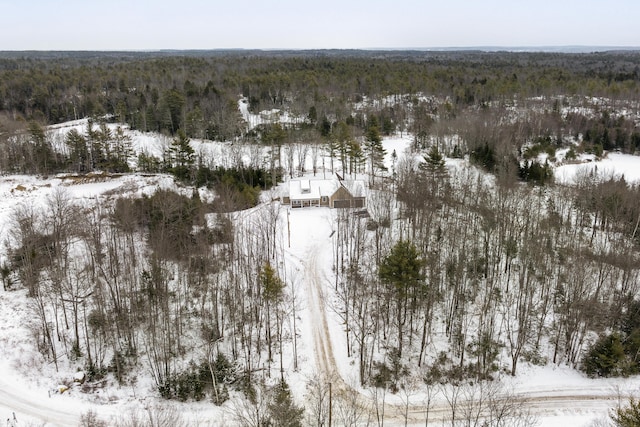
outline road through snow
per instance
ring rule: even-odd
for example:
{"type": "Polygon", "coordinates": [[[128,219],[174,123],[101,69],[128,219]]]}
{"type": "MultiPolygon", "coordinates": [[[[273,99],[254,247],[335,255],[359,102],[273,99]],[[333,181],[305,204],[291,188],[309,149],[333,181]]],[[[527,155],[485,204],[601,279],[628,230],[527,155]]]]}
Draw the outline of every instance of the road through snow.
{"type": "MultiPolygon", "coordinates": [[[[332,382],[334,395],[347,394],[353,397],[351,401],[371,424],[376,424],[376,409],[375,400],[369,392],[349,383],[337,362],[336,357],[343,357],[344,352],[337,346],[340,341],[338,336],[333,339],[331,333],[339,333],[340,328],[330,322],[338,322],[329,315],[331,287],[327,267],[331,260],[331,247],[325,240],[330,239],[331,227],[327,221],[331,214],[328,209],[319,208],[309,211],[292,213],[293,226],[305,231],[294,241],[295,250],[288,255],[295,255],[297,265],[302,267],[302,286],[306,299],[308,339],[310,362],[315,362],[316,372],[332,382]]],[[[72,395],[47,395],[46,389],[30,389],[23,385],[18,377],[5,365],[5,371],[0,371],[0,425],[15,412],[21,425],[58,426],[79,426],[81,415],[92,408],[102,420],[113,419],[121,405],[92,405],[72,395]]],[[[532,413],[539,416],[550,416],[575,413],[601,415],[609,408],[616,406],[621,393],[603,384],[599,388],[587,389],[571,386],[559,386],[557,381],[554,385],[520,387],[515,396],[509,398],[518,405],[529,408],[532,413]]],[[[417,393],[411,397],[409,407],[404,406],[399,397],[389,395],[384,407],[384,423],[389,426],[400,425],[424,425],[427,409],[429,413],[429,422],[451,419],[452,408],[442,399],[433,402],[428,408],[424,403],[424,397],[417,393]]],[[[17,310],[16,306],[4,305],[0,296],[0,307],[6,311],[17,310]]],[[[464,404],[460,399],[458,409],[463,408],[464,404]]]]}
{"type": "Polygon", "coordinates": [[[41,394],[20,387],[16,384],[11,382],[7,382],[5,377],[0,377],[0,418],[0,423],[6,418],[12,418],[14,412],[20,425],[30,425],[24,422],[26,418],[29,423],[37,423],[37,425],[54,426],[79,426],[82,410],[86,406],[75,401],[70,403],[64,396],[54,396],[50,397],[46,394],[41,394]]]}
{"type": "MultiPolygon", "coordinates": [[[[306,296],[308,306],[310,326],[313,339],[314,355],[317,372],[332,382],[333,390],[339,393],[348,393],[357,395],[355,402],[361,412],[368,413],[366,417],[373,421],[377,414],[383,413],[381,406],[376,413],[375,398],[349,385],[343,378],[335,358],[334,347],[330,333],[329,320],[327,314],[329,290],[326,285],[331,282],[326,278],[321,266],[323,262],[329,262],[323,252],[325,248],[321,242],[309,236],[308,243],[303,262],[306,296]]],[[[497,400],[507,403],[517,405],[518,409],[526,408],[533,417],[547,417],[568,412],[601,414],[609,408],[616,406],[620,400],[620,391],[606,387],[590,390],[571,386],[563,387],[554,386],[517,391],[497,400]]],[[[436,421],[451,420],[452,408],[444,399],[431,403],[428,409],[422,397],[417,396],[408,404],[388,401],[384,403],[385,425],[424,425],[428,410],[429,422],[436,421]]],[[[457,410],[463,412],[466,403],[459,401],[457,410]]]]}
{"type": "Polygon", "coordinates": [[[339,375],[334,357],[333,348],[329,332],[325,311],[326,305],[323,287],[317,264],[319,255],[319,245],[316,243],[308,252],[304,260],[307,297],[307,301],[309,305],[313,339],[315,360],[318,371],[327,378],[332,378],[339,375]]]}

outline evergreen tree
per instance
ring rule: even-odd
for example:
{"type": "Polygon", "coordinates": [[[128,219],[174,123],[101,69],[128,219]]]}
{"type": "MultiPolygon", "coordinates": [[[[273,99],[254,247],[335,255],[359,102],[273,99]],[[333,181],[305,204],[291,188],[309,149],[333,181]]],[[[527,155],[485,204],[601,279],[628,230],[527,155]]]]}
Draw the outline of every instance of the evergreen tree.
{"type": "Polygon", "coordinates": [[[128,162],[133,155],[133,149],[131,145],[131,138],[126,134],[121,126],[118,126],[113,135],[113,147],[109,161],[109,169],[115,172],[128,172],[130,169],[128,162]]]}
{"type": "Polygon", "coordinates": [[[437,175],[443,174],[445,171],[445,162],[444,158],[439,151],[436,145],[433,145],[427,155],[423,157],[426,163],[421,164],[421,168],[425,171],[429,172],[430,174],[437,175]]]}
{"type": "Polygon", "coordinates": [[[268,261],[264,266],[260,274],[260,281],[262,285],[262,295],[265,300],[270,303],[277,303],[282,299],[284,288],[284,282],[278,277],[277,273],[268,261]]]}
{"type": "Polygon", "coordinates": [[[630,398],[629,406],[616,408],[610,416],[613,422],[615,427],[636,427],[640,426],[640,401],[630,398]]]}
{"type": "Polygon", "coordinates": [[[348,172],[352,175],[357,172],[364,161],[364,154],[362,149],[360,145],[357,141],[353,140],[348,140],[345,146],[346,155],[348,159],[348,172]]]}
{"type": "Polygon", "coordinates": [[[589,376],[606,377],[624,375],[628,373],[627,363],[623,345],[618,334],[612,334],[601,338],[589,349],[583,360],[582,368],[589,376]]]}
{"type": "Polygon", "coordinates": [[[386,152],[382,144],[382,140],[379,129],[378,123],[376,117],[371,117],[367,125],[367,128],[365,134],[365,141],[364,152],[370,164],[371,184],[375,184],[375,179],[376,171],[382,170],[382,171],[386,170],[384,163],[384,159],[386,152]]]}
{"type": "Polygon", "coordinates": [[[184,95],[181,92],[174,88],[164,93],[163,98],[160,105],[161,109],[161,116],[163,120],[163,125],[173,134],[183,127],[183,123],[184,109],[186,102],[184,95]]]}
{"type": "Polygon", "coordinates": [[[281,168],[281,152],[282,144],[287,137],[287,133],[280,123],[276,123],[269,126],[262,132],[262,142],[266,145],[270,145],[270,169],[273,186],[277,185],[277,177],[281,168]]]}
{"type": "Polygon", "coordinates": [[[321,136],[326,137],[328,137],[331,132],[332,127],[330,122],[326,116],[324,116],[319,124],[319,129],[321,136]]]}
{"type": "Polygon", "coordinates": [[[190,140],[182,129],[180,128],[169,149],[170,158],[172,163],[172,167],[171,171],[176,178],[185,181],[190,181],[193,169],[195,152],[190,144],[190,140]]]}
{"type": "Polygon", "coordinates": [[[438,149],[436,145],[433,145],[428,154],[423,157],[425,162],[420,164],[419,167],[421,174],[420,178],[421,184],[421,188],[425,190],[425,195],[430,198],[439,197],[444,195],[444,189],[447,187],[448,177],[444,158],[438,149]]]}
{"type": "Polygon", "coordinates": [[[268,412],[270,421],[269,425],[276,427],[302,427],[304,408],[296,406],[293,400],[289,386],[283,379],[271,390],[272,397],[268,405],[268,412]]]}
{"type": "Polygon", "coordinates": [[[85,136],[89,156],[88,165],[89,165],[88,170],[95,170],[99,168],[103,158],[103,152],[99,130],[94,130],[93,126],[94,122],[91,118],[87,122],[87,128],[85,136]]]}
{"type": "MultiPolygon", "coordinates": [[[[342,167],[342,173],[348,172],[349,145],[353,142],[351,131],[348,124],[343,121],[339,121],[334,127],[329,137],[329,151],[339,155],[342,167]]],[[[332,172],[333,170],[333,157],[331,158],[332,166],[332,172]]]]}
{"type": "Polygon", "coordinates": [[[44,129],[40,124],[32,120],[28,125],[28,131],[30,135],[31,142],[33,143],[33,162],[37,173],[43,174],[47,174],[51,172],[55,169],[55,155],[46,137],[44,129]]]}
{"type": "Polygon", "coordinates": [[[67,134],[65,138],[65,143],[69,151],[69,162],[72,170],[78,173],[86,172],[88,168],[88,159],[89,155],[85,137],[79,133],[76,129],[72,129],[67,134]]]}
{"type": "Polygon", "coordinates": [[[268,358],[272,361],[272,344],[273,338],[271,320],[272,312],[275,312],[276,322],[276,331],[279,331],[280,325],[280,314],[279,305],[282,301],[284,294],[284,283],[279,277],[274,269],[268,261],[260,273],[259,277],[261,285],[262,296],[265,302],[267,315],[266,324],[266,329],[268,352],[268,358]]]}
{"type": "Polygon", "coordinates": [[[494,149],[486,142],[479,146],[470,153],[470,160],[471,162],[480,166],[490,172],[495,172],[496,166],[496,157],[494,149]]]}
{"type": "Polygon", "coordinates": [[[553,179],[553,172],[551,167],[546,160],[544,164],[540,164],[536,159],[530,162],[526,162],[518,167],[518,174],[521,180],[538,185],[543,185],[553,179]]]}
{"type": "Polygon", "coordinates": [[[317,110],[315,106],[311,106],[309,109],[309,111],[307,117],[309,121],[312,126],[315,126],[317,122],[317,110]]]}
{"type": "Polygon", "coordinates": [[[402,355],[403,333],[408,311],[408,305],[410,301],[414,301],[426,294],[424,287],[424,276],[422,270],[425,263],[423,259],[419,256],[418,250],[414,244],[407,240],[399,240],[392,248],[390,253],[384,258],[380,264],[378,273],[381,280],[389,285],[389,291],[395,303],[395,312],[398,330],[398,349],[399,359],[402,355]]]}

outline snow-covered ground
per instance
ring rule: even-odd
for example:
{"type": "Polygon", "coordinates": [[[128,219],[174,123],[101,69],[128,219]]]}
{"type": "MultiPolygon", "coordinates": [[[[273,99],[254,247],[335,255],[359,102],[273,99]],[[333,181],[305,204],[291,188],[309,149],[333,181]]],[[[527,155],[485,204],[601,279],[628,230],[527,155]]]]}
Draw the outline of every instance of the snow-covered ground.
{"type": "MultiPolygon", "coordinates": [[[[93,409],[103,420],[115,420],[121,414],[136,410],[143,411],[145,406],[163,403],[153,396],[155,391],[144,378],[140,378],[136,387],[116,387],[103,390],[99,396],[82,394],[79,385],[61,395],[54,392],[59,383],[73,375],[68,365],[56,372],[50,364],[42,363],[41,357],[34,347],[30,332],[29,300],[24,291],[0,292],[0,416],[12,417],[12,411],[21,422],[37,425],[76,425],[81,414],[93,409]]],[[[345,344],[341,321],[334,310],[324,303],[324,310],[318,310],[317,302],[327,302],[326,288],[330,288],[333,224],[335,212],[327,208],[319,208],[288,210],[280,207],[280,221],[283,226],[288,218],[291,240],[286,239],[285,260],[288,278],[297,288],[300,304],[298,372],[292,375],[291,389],[304,402],[305,382],[321,369],[333,369],[333,363],[346,384],[356,384],[350,360],[343,357],[345,344]],[[327,331],[329,335],[318,334],[318,325],[327,331]],[[322,359],[321,352],[329,352],[322,359]]],[[[626,396],[640,393],[637,378],[593,380],[568,367],[556,366],[537,367],[523,364],[516,378],[506,377],[502,380],[519,395],[531,400],[541,426],[588,426],[595,419],[606,417],[610,408],[618,404],[617,395],[623,403],[626,396]]],[[[31,177],[5,177],[0,182],[0,212],[2,224],[9,226],[7,215],[15,203],[40,203],[57,186],[65,186],[77,199],[103,197],[115,190],[134,192],[148,191],[154,186],[171,186],[170,177],[160,176],[158,180],[132,175],[105,182],[87,183],[74,185],[59,179],[40,181],[31,177]]],[[[225,425],[225,411],[210,404],[193,403],[184,405],[183,414],[201,425],[225,425]]],[[[412,405],[419,407],[426,397],[418,389],[410,399],[412,405]]],[[[441,395],[432,404],[432,409],[447,407],[441,395]]],[[[402,405],[401,396],[388,396],[391,405],[402,405]]],[[[284,362],[288,372],[293,372],[293,357],[284,362]]],[[[242,213],[246,216],[258,213],[259,209],[242,213]]],[[[355,386],[356,391],[366,396],[366,391],[355,386]]]]}
{"type": "MultiPolygon", "coordinates": [[[[66,363],[57,371],[53,365],[43,361],[35,346],[31,330],[30,300],[24,291],[0,292],[0,419],[16,417],[21,425],[77,425],[81,414],[93,409],[103,420],[115,420],[124,413],[142,411],[155,405],[174,405],[159,400],[149,378],[142,371],[135,386],[114,386],[103,389],[98,394],[84,394],[78,385],[62,394],[56,393],[59,383],[72,379],[75,366],[66,363]]],[[[332,275],[331,266],[335,212],[327,208],[317,208],[290,210],[279,206],[279,222],[284,244],[284,268],[299,297],[300,323],[297,327],[300,339],[297,358],[298,371],[294,373],[295,357],[289,354],[284,364],[286,370],[292,372],[290,385],[300,404],[304,402],[306,381],[321,370],[335,371],[352,391],[367,396],[367,391],[355,386],[354,367],[346,356],[342,321],[328,303],[332,275]]],[[[501,380],[518,395],[530,400],[530,405],[543,427],[588,426],[596,420],[606,418],[610,408],[625,402],[627,396],[640,394],[639,378],[619,379],[591,379],[568,367],[551,365],[540,367],[522,363],[517,378],[505,377],[501,380]]],[[[177,188],[169,175],[145,176],[133,174],[114,178],[99,175],[85,179],[55,177],[46,180],[27,176],[0,176],[0,233],[3,245],[10,235],[11,215],[16,205],[41,206],[57,187],[64,188],[79,205],[89,204],[97,198],[126,194],[131,195],[149,194],[157,188],[177,188]]],[[[560,183],[570,184],[583,167],[624,176],[628,182],[640,182],[640,157],[610,153],[604,160],[558,166],[554,174],[560,183]]],[[[228,413],[223,409],[204,402],[184,404],[179,409],[192,424],[216,426],[229,424],[228,413]]],[[[159,156],[168,142],[162,136],[128,131],[135,149],[159,156]]],[[[393,162],[391,152],[401,157],[411,142],[411,136],[385,138],[384,143],[387,152],[386,163],[390,169],[393,162]]],[[[228,153],[229,144],[193,141],[194,147],[231,159],[228,153]]],[[[55,132],[63,132],[75,127],[80,131],[87,125],[85,120],[56,127],[55,132]]],[[[411,405],[417,408],[426,400],[423,392],[418,389],[410,399],[411,405]]],[[[274,206],[270,203],[237,215],[252,216],[266,206],[274,206]]],[[[441,395],[433,402],[434,407],[446,408],[446,403],[441,395]]],[[[400,396],[389,396],[388,400],[393,406],[403,404],[400,396]]],[[[464,160],[449,161],[450,167],[463,167],[464,160]]],[[[0,246],[0,264],[7,259],[5,248],[0,246]]],[[[262,118],[255,115],[248,118],[256,123],[262,118]]]]}
{"type": "Polygon", "coordinates": [[[610,178],[619,178],[623,177],[629,183],[635,184],[640,183],[640,157],[632,155],[617,153],[609,153],[602,159],[598,160],[592,159],[593,156],[587,157],[582,162],[571,163],[558,166],[554,172],[556,181],[562,184],[571,185],[575,183],[575,177],[594,172],[605,179],[610,178]]]}

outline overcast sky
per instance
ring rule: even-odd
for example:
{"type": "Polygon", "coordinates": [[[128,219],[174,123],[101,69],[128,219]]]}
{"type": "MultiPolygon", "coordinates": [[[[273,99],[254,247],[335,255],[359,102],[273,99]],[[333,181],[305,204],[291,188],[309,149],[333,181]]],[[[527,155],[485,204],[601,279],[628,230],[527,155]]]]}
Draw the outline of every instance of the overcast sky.
{"type": "Polygon", "coordinates": [[[134,50],[243,48],[278,49],[466,47],[481,46],[640,46],[640,0],[634,0],[467,0],[321,0],[317,1],[269,0],[109,0],[0,0],[0,12],[4,18],[0,27],[0,50],[134,50]]]}

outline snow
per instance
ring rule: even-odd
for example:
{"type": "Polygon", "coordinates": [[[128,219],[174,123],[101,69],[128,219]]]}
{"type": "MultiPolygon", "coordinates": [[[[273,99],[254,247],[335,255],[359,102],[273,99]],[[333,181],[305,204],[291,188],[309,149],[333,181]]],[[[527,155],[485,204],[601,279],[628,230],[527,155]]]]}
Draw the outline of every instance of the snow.
{"type": "Polygon", "coordinates": [[[298,180],[300,179],[289,180],[289,195],[292,200],[320,200],[321,196],[329,197],[336,191],[338,184],[337,180],[308,179],[298,180]]]}
{"type": "MultiPolygon", "coordinates": [[[[636,395],[640,390],[636,378],[592,379],[567,366],[548,365],[543,367],[522,363],[517,378],[505,375],[500,379],[505,386],[512,389],[519,396],[540,401],[533,409],[541,427],[589,426],[596,419],[606,418],[611,408],[626,400],[627,396],[636,395]],[[612,400],[611,396],[620,396],[619,400],[612,400]]],[[[316,373],[311,355],[317,352],[312,325],[323,324],[322,315],[326,316],[331,348],[335,354],[344,354],[346,347],[344,327],[337,308],[331,305],[327,294],[333,286],[330,280],[333,275],[331,268],[333,223],[337,211],[326,208],[311,208],[286,210],[291,232],[290,246],[286,250],[286,262],[290,267],[290,275],[302,290],[301,294],[305,296],[305,289],[311,283],[302,281],[305,267],[311,264],[326,266],[318,272],[325,285],[325,294],[318,296],[326,303],[324,313],[315,313],[310,308],[313,303],[312,297],[303,298],[303,308],[299,347],[301,371],[297,374],[300,381],[292,382],[292,388],[300,397],[305,394],[304,382],[316,373]]],[[[335,362],[343,381],[365,397],[369,392],[361,387],[354,373],[354,360],[344,357],[336,357],[335,362]]],[[[411,403],[418,405],[426,400],[425,394],[417,391],[410,398],[411,403]]],[[[402,395],[386,397],[391,404],[402,405],[402,395]]],[[[434,405],[447,406],[441,394],[436,397],[434,405]]]]}
{"type": "MultiPolygon", "coordinates": [[[[135,386],[110,387],[95,395],[83,393],[80,384],[72,384],[77,375],[77,367],[70,364],[61,367],[59,372],[49,363],[45,363],[34,345],[30,328],[34,321],[30,315],[30,300],[24,291],[0,292],[0,421],[14,412],[19,422],[49,426],[62,425],[77,425],[81,414],[93,409],[103,419],[112,420],[128,411],[144,411],[144,406],[166,404],[155,397],[152,382],[142,371],[135,386]],[[61,394],[54,391],[60,382],[71,388],[61,394]]],[[[368,392],[358,386],[353,360],[343,356],[346,346],[344,327],[337,308],[331,303],[333,242],[337,211],[326,208],[291,209],[271,203],[237,214],[245,218],[258,213],[267,206],[277,206],[285,256],[281,267],[299,299],[298,348],[298,371],[294,372],[294,355],[286,355],[285,368],[291,375],[291,388],[300,403],[304,402],[306,382],[319,372],[320,364],[334,362],[341,380],[366,397],[368,392]],[[328,342],[318,333],[318,328],[326,328],[328,342]],[[320,358],[321,348],[328,353],[324,359],[320,358]]],[[[504,376],[501,380],[521,395],[536,400],[540,425],[545,427],[568,426],[589,426],[596,420],[606,418],[610,409],[628,396],[639,394],[638,378],[616,379],[591,379],[569,367],[552,365],[541,367],[521,363],[517,377],[504,376]],[[567,396],[577,398],[573,402],[567,396]]],[[[0,176],[0,232],[4,244],[9,235],[11,213],[19,203],[41,207],[56,189],[64,189],[81,206],[97,198],[133,195],[151,194],[158,188],[170,188],[190,194],[190,190],[177,188],[171,177],[165,175],[145,176],[135,174],[113,177],[101,173],[85,177],[61,176],[45,179],[28,176],[0,176]]],[[[640,182],[640,157],[609,152],[605,159],[556,167],[556,178],[560,183],[571,185],[578,174],[595,169],[606,174],[623,175],[628,182],[640,182]]],[[[223,410],[205,402],[183,404],[179,407],[186,419],[201,425],[225,425],[223,410]]],[[[160,156],[167,139],[159,135],[126,131],[131,135],[135,150],[160,156]]],[[[411,135],[384,138],[383,144],[387,152],[385,163],[391,171],[394,151],[399,158],[405,154],[412,141],[411,135]]],[[[230,145],[205,141],[192,141],[193,147],[222,158],[230,145]]],[[[87,122],[82,120],[54,127],[51,132],[67,132],[74,127],[82,131],[87,122]]],[[[239,107],[247,122],[254,125],[260,122],[260,115],[250,115],[246,102],[240,101],[239,107]]],[[[447,159],[447,167],[458,169],[465,167],[466,161],[447,159]]],[[[417,405],[425,399],[424,392],[417,391],[410,399],[417,405]]],[[[402,403],[401,396],[388,396],[391,403],[402,403]]],[[[3,247],[0,251],[0,264],[7,259],[3,247]]],[[[444,404],[441,395],[436,404],[444,404]]]]}
{"type": "Polygon", "coordinates": [[[605,178],[613,177],[618,178],[623,177],[629,183],[640,183],[640,156],[617,153],[609,153],[602,159],[596,160],[592,157],[583,157],[579,163],[561,165],[555,169],[554,174],[557,182],[567,185],[571,185],[575,183],[576,176],[597,171],[599,175],[605,178]]]}
{"type": "Polygon", "coordinates": [[[408,134],[406,134],[401,137],[399,136],[394,136],[383,139],[383,146],[385,150],[386,154],[385,153],[384,164],[390,172],[394,166],[394,162],[393,153],[395,152],[396,157],[396,161],[402,156],[404,155],[406,150],[410,147],[412,142],[412,137],[408,134]]]}
{"type": "Polygon", "coordinates": [[[249,130],[263,124],[280,123],[288,123],[299,124],[305,122],[306,118],[297,116],[288,111],[284,111],[279,109],[264,110],[256,114],[249,112],[249,103],[247,99],[243,97],[238,102],[238,107],[241,114],[246,123],[249,130]]]}

